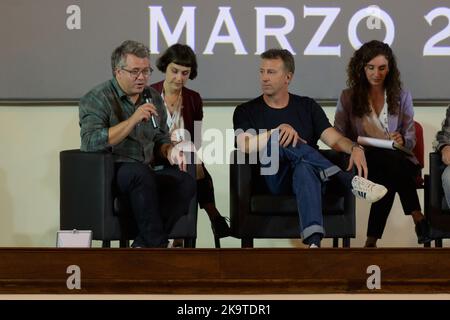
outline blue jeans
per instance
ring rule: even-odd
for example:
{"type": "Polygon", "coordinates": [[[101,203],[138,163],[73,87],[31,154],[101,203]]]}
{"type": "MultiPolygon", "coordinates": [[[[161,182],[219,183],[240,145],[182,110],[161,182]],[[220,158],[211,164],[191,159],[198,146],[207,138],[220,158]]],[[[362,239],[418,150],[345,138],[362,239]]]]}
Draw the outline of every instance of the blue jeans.
{"type": "MultiPolygon", "coordinates": [[[[332,176],[336,174],[346,187],[350,187],[353,174],[344,172],[337,166],[324,157],[319,151],[306,144],[301,143],[295,147],[289,146],[285,148],[276,143],[272,147],[279,147],[279,168],[276,174],[264,176],[267,185],[272,194],[287,194],[294,193],[296,198],[300,223],[300,234],[303,240],[316,233],[324,234],[322,210],[322,194],[324,183],[332,176]]],[[[269,140],[266,152],[270,158],[271,150],[271,144],[269,140]]]]}

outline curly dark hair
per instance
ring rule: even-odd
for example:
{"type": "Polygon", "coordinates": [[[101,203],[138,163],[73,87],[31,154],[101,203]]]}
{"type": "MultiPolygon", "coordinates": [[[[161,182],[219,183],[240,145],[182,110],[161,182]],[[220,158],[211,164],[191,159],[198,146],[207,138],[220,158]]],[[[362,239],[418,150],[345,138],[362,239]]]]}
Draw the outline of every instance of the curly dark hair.
{"type": "Polygon", "coordinates": [[[190,46],[182,44],[177,43],[169,47],[157,61],[156,65],[159,70],[165,74],[167,67],[170,63],[174,63],[183,66],[192,68],[189,77],[192,80],[196,78],[197,74],[197,63],[196,56],[190,46]]]}
{"type": "Polygon", "coordinates": [[[352,93],[351,100],[353,107],[352,112],[356,117],[361,117],[371,112],[369,105],[368,96],[370,85],[366,77],[365,70],[367,63],[377,56],[382,55],[388,60],[389,71],[384,81],[384,85],[387,97],[388,111],[391,114],[398,114],[402,84],[400,78],[400,73],[398,69],[395,56],[389,45],[377,40],[373,40],[366,43],[358,49],[350,60],[347,70],[348,79],[347,84],[352,93]]]}

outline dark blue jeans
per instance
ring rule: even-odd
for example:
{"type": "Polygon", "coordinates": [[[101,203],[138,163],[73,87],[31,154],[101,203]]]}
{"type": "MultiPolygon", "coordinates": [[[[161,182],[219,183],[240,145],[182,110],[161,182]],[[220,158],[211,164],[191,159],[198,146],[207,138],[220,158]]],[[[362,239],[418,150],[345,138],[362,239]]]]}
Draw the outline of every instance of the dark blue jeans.
{"type": "MultiPolygon", "coordinates": [[[[294,147],[290,146],[286,147],[282,147],[277,144],[272,145],[272,148],[279,147],[279,168],[276,174],[264,176],[268,187],[273,194],[289,194],[293,193],[296,197],[300,223],[300,233],[303,240],[315,233],[324,234],[322,210],[322,196],[324,184],[332,176],[336,176],[345,187],[351,188],[351,180],[355,174],[344,172],[337,166],[324,157],[319,151],[306,144],[301,143],[294,147]]],[[[269,158],[271,153],[271,144],[269,141],[266,152],[269,158]]],[[[271,162],[265,166],[273,165],[271,162]]]]}
{"type": "Polygon", "coordinates": [[[167,167],[158,171],[154,171],[146,165],[139,163],[116,163],[116,184],[120,192],[127,195],[130,203],[132,211],[138,227],[138,235],[135,239],[134,245],[142,247],[167,247],[168,239],[168,235],[175,222],[187,211],[191,199],[195,192],[196,187],[196,183],[193,177],[186,173],[181,171],[176,167],[167,167]]]}

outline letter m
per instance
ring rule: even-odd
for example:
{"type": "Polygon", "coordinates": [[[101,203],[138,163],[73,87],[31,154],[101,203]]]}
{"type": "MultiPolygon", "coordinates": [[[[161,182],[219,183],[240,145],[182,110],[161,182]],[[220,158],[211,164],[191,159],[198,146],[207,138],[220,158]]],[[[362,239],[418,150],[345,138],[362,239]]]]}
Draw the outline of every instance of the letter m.
{"type": "Polygon", "coordinates": [[[149,6],[149,24],[150,28],[149,32],[150,42],[150,50],[152,54],[159,54],[158,42],[159,28],[164,37],[168,46],[179,42],[180,37],[183,30],[186,29],[186,44],[190,46],[195,52],[195,11],[196,7],[182,7],[182,12],[172,33],[168,23],[162,11],[162,6],[149,6]]]}

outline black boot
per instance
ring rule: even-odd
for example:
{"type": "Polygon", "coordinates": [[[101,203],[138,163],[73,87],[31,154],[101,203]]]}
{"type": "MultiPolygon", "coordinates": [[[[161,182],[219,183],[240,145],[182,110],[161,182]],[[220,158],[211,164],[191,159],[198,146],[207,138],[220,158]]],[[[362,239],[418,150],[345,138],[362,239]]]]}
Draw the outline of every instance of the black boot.
{"type": "Polygon", "coordinates": [[[227,223],[226,219],[222,216],[220,214],[215,205],[214,189],[213,184],[211,178],[206,170],[205,173],[207,174],[205,178],[197,180],[197,199],[200,205],[200,207],[206,210],[211,221],[211,225],[215,238],[221,238],[225,237],[230,236],[231,232],[230,228],[227,223]]]}
{"type": "Polygon", "coordinates": [[[230,236],[231,232],[230,227],[229,227],[225,218],[219,214],[218,215],[212,218],[211,221],[211,226],[215,237],[221,238],[225,237],[230,236]]]}
{"type": "Polygon", "coordinates": [[[421,244],[430,242],[432,240],[430,236],[430,227],[428,221],[425,219],[423,219],[416,223],[415,227],[415,231],[418,238],[418,243],[421,244]]]}

